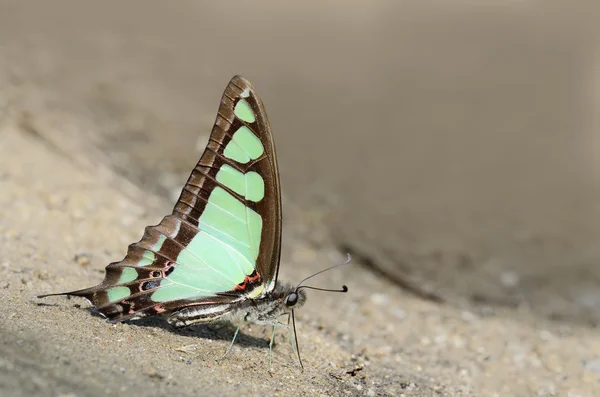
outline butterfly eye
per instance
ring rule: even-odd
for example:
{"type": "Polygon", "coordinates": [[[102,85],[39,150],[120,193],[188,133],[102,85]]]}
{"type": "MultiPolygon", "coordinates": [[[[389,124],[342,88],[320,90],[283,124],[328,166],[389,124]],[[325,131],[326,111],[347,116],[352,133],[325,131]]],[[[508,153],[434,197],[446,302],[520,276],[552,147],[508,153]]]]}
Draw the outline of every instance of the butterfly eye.
{"type": "Polygon", "coordinates": [[[287,297],[285,302],[286,306],[290,307],[295,305],[297,303],[298,299],[298,294],[294,292],[290,294],[287,297]]]}

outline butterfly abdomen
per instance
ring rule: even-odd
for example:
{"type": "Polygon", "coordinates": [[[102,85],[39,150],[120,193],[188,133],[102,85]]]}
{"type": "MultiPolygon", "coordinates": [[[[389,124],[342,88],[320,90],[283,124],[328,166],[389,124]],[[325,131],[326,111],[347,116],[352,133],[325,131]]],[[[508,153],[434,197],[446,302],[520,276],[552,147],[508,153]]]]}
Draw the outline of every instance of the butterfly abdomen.
{"type": "Polygon", "coordinates": [[[229,322],[236,323],[242,322],[246,314],[241,305],[230,304],[216,305],[205,304],[203,305],[199,305],[191,306],[175,312],[168,317],[167,320],[171,325],[177,328],[185,327],[197,323],[229,322]]]}

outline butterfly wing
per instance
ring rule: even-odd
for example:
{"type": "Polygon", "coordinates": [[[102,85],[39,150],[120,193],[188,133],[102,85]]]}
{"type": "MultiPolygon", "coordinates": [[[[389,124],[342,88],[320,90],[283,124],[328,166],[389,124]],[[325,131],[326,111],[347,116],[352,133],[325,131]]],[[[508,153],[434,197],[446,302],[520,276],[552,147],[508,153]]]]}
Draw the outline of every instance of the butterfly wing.
{"type": "MultiPolygon", "coordinates": [[[[225,200],[229,201],[232,197],[245,206],[240,216],[246,216],[250,239],[250,245],[253,249],[255,268],[265,282],[265,291],[272,290],[276,282],[280,258],[281,236],[281,200],[277,160],[270,126],[263,103],[251,84],[240,76],[235,76],[228,85],[223,95],[216,121],[213,127],[207,148],[190,176],[174,209],[173,214],[195,225],[199,225],[199,221],[207,208],[206,204],[217,188],[217,196],[227,196],[225,200]]],[[[225,211],[233,210],[240,205],[236,204],[231,208],[226,208],[225,211]]],[[[200,229],[205,230],[204,222],[200,222],[200,229]]]]}
{"type": "Polygon", "coordinates": [[[171,215],[166,216],[158,225],[147,227],[141,240],[129,246],[126,257],[121,261],[107,266],[105,279],[99,285],[65,294],[85,297],[104,315],[114,322],[160,313],[169,312],[193,305],[219,305],[262,296],[273,289],[276,283],[280,256],[281,234],[281,204],[277,162],[269,122],[261,100],[250,83],[240,76],[235,76],[229,83],[222,97],[217,117],[206,148],[184,187],[171,215]]]}

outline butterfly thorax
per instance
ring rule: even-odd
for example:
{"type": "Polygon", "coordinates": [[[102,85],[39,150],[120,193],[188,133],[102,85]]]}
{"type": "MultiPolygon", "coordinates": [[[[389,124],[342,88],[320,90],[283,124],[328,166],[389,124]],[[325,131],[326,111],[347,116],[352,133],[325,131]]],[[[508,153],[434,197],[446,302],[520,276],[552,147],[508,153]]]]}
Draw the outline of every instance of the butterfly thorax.
{"type": "Polygon", "coordinates": [[[273,290],[265,293],[253,299],[245,299],[221,305],[208,305],[204,304],[192,305],[172,313],[167,319],[170,324],[177,328],[191,325],[195,323],[230,322],[236,324],[245,322],[262,325],[272,325],[276,323],[278,318],[302,306],[306,300],[306,295],[304,291],[297,291],[293,285],[278,283],[273,290]]]}

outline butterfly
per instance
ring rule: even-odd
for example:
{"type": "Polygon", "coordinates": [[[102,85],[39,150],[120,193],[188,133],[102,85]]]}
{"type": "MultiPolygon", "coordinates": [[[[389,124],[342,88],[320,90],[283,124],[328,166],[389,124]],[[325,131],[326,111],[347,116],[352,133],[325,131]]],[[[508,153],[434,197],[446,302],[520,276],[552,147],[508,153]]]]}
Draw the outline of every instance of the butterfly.
{"type": "MultiPolygon", "coordinates": [[[[270,125],[262,101],[249,81],[240,76],[234,76],[225,89],[205,151],[190,175],[171,214],[164,217],[158,225],[147,227],[141,240],[130,245],[124,260],[107,265],[105,279],[96,286],[69,292],[42,295],[38,297],[67,295],[87,298],[98,312],[114,323],[154,315],[166,315],[168,323],[177,328],[197,323],[230,322],[235,324],[252,323],[273,326],[272,347],[275,328],[279,323],[278,318],[283,315],[291,316],[299,362],[303,369],[297,342],[294,311],[306,302],[305,288],[326,290],[303,285],[307,279],[339,265],[314,273],[295,286],[278,281],[281,248],[282,212],[278,167],[270,125]]],[[[227,352],[234,342],[239,330],[239,325],[227,352]]],[[[342,289],[326,291],[347,292],[345,284],[342,289]]]]}

